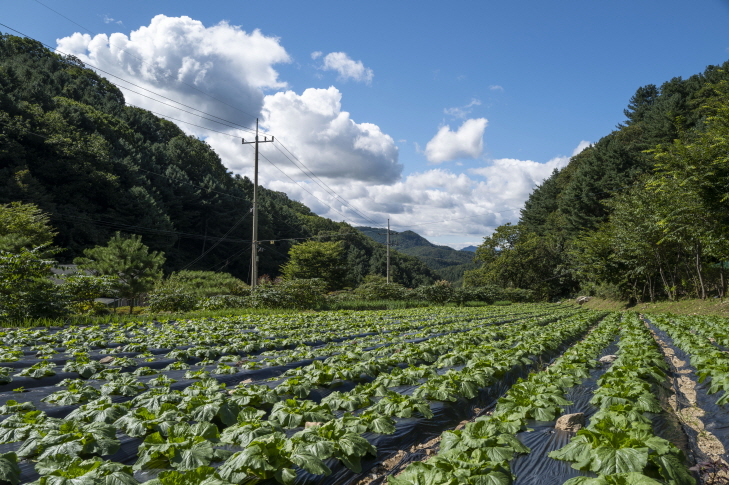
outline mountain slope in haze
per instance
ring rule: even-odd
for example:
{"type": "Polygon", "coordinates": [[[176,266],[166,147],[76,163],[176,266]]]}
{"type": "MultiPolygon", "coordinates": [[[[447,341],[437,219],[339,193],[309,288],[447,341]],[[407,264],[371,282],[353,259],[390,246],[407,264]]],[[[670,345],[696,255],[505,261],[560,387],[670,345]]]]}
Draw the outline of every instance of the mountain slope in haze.
{"type": "MultiPolygon", "coordinates": [[[[460,282],[464,271],[478,267],[473,261],[474,256],[472,252],[456,250],[448,246],[436,245],[411,230],[395,233],[391,230],[391,244],[393,248],[402,253],[416,257],[437,273],[444,279],[454,282],[460,282]]],[[[361,226],[355,228],[380,244],[386,244],[386,229],[361,226]]]]}
{"type": "MultiPolygon", "coordinates": [[[[126,105],[123,94],[117,87],[73,57],[56,54],[32,39],[0,34],[0,204],[16,201],[34,204],[50,215],[51,222],[58,234],[53,243],[64,250],[56,257],[65,264],[88,248],[105,244],[116,231],[141,235],[149,249],[165,252],[167,272],[185,269],[224,271],[250,281],[252,182],[248,177],[230,173],[209,145],[146,110],[126,105]]],[[[312,236],[341,241],[345,248],[348,286],[357,286],[369,274],[386,274],[386,249],[347,225],[320,217],[303,204],[289,199],[286,194],[259,187],[259,275],[277,276],[291,246],[312,236]]],[[[430,284],[440,277],[415,257],[397,254],[392,260],[394,281],[409,287],[430,284]]]]}

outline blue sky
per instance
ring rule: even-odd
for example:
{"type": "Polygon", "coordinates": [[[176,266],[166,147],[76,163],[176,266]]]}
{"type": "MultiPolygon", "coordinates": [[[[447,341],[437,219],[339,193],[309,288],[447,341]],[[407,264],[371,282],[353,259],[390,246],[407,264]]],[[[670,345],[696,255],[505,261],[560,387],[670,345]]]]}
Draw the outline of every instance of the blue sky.
{"type": "MultiPolygon", "coordinates": [[[[284,144],[265,147],[260,179],[265,186],[284,191],[324,216],[357,224],[383,223],[389,217],[395,230],[413,229],[435,242],[459,247],[478,243],[498,225],[518,219],[518,210],[534,186],[581,148],[609,133],[624,118],[622,111],[638,86],[691,75],[729,58],[729,2],[717,0],[690,3],[674,1],[551,2],[423,1],[374,2],[318,1],[235,2],[213,1],[63,1],[5,0],[0,17],[2,23],[145,88],[245,126],[252,126],[254,116],[260,116],[263,126],[284,144]],[[316,184],[282,154],[287,148],[320,179],[316,184]]],[[[233,172],[251,175],[252,152],[234,137],[246,135],[125,91],[128,102],[168,116],[225,132],[221,134],[180,123],[187,132],[206,139],[233,172]]]]}

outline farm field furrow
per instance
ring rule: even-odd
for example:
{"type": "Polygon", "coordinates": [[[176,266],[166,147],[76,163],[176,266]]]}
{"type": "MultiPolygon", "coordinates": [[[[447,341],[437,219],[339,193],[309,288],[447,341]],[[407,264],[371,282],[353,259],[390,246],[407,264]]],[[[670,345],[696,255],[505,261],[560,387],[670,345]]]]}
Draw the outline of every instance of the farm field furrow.
{"type": "MultiPolygon", "coordinates": [[[[482,483],[491,485],[532,484],[606,485],[611,483],[649,485],[694,485],[686,435],[671,435],[664,424],[676,419],[665,403],[673,398],[667,374],[673,375],[658,345],[676,345],[676,352],[690,353],[697,377],[711,393],[723,391],[726,331],[719,320],[654,316],[643,321],[635,314],[606,313],[544,304],[470,309],[455,308],[304,314],[142,323],[81,328],[7,329],[0,357],[4,362],[0,387],[0,482],[66,485],[76,484],[225,485],[240,483],[346,485],[389,482],[395,485],[482,483]],[[554,431],[554,420],[572,408],[574,395],[588,422],[580,431],[554,431]],[[613,364],[596,361],[617,343],[619,349],[613,364]],[[436,453],[429,457],[414,452],[426,444],[436,453]]],[[[711,404],[723,413],[723,394],[711,404]]]]}
{"type": "MultiPolygon", "coordinates": [[[[678,485],[690,485],[696,482],[689,469],[687,457],[675,444],[656,435],[651,417],[665,412],[656,396],[656,386],[666,386],[668,365],[646,325],[635,313],[627,313],[621,323],[619,349],[617,358],[609,369],[598,381],[599,387],[590,401],[601,409],[590,419],[590,425],[578,431],[576,435],[566,446],[550,453],[549,457],[572,463],[573,468],[594,473],[605,483],[616,483],[622,481],[630,483],[674,483],[678,485]]],[[[595,482],[593,478],[581,476],[568,480],[565,484],[576,485],[595,482]]]]}
{"type": "Polygon", "coordinates": [[[508,463],[514,459],[517,453],[529,453],[530,449],[520,442],[517,435],[528,430],[528,426],[535,421],[552,421],[561,414],[562,407],[571,404],[565,398],[566,391],[590,375],[589,370],[597,366],[595,358],[599,352],[613,341],[617,332],[618,315],[612,315],[603,320],[582,340],[568,348],[564,353],[541,372],[531,373],[526,380],[519,379],[498,401],[493,412],[465,425],[463,429],[443,432],[438,454],[426,461],[410,464],[400,475],[390,478],[391,485],[407,485],[421,483],[447,483],[452,476],[483,480],[487,483],[511,483],[513,478],[508,463]]]}
{"type": "MultiPolygon", "coordinates": [[[[12,370],[41,382],[55,372],[53,364],[43,365],[44,357],[57,357],[61,350],[67,357],[63,363],[67,367],[75,365],[75,379],[65,381],[50,400],[69,411],[65,419],[53,417],[25,401],[18,405],[8,397],[22,397],[29,393],[4,393],[3,412],[9,416],[1,423],[4,461],[13,462],[13,452],[20,456],[24,480],[53,475],[74,460],[86,477],[111,475],[133,479],[132,470],[125,463],[136,463],[138,479],[157,475],[157,481],[183,470],[187,476],[194,470],[209,475],[214,468],[197,470],[202,465],[230,463],[236,444],[220,442],[235,435],[239,444],[241,424],[254,423],[254,429],[274,429],[274,435],[291,444],[297,440],[280,433],[298,412],[292,406],[314,418],[316,413],[304,408],[313,406],[327,410],[321,425],[306,429],[321,430],[331,425],[364,447],[341,460],[356,470],[357,456],[376,453],[361,434],[390,430],[408,406],[391,404],[395,395],[420,407],[411,407],[410,412],[428,415],[430,404],[424,397],[434,399],[422,390],[423,397],[398,394],[391,390],[401,383],[396,369],[414,369],[413,363],[428,363],[441,373],[431,371],[431,379],[449,374],[442,369],[459,366],[453,359],[437,361],[452,352],[451,358],[462,351],[472,362],[477,355],[475,349],[490,341],[505,353],[509,344],[504,343],[518,335],[528,337],[529,345],[519,352],[536,354],[555,345],[540,325],[551,326],[575,311],[518,306],[517,312],[501,308],[482,310],[451,310],[440,318],[417,311],[381,318],[363,313],[356,315],[378,323],[357,323],[354,317],[351,332],[342,331],[342,315],[334,315],[331,328],[326,328],[324,318],[315,319],[323,334],[332,334],[334,327],[338,336],[357,335],[371,346],[369,351],[349,345],[349,348],[328,348],[328,357],[345,371],[347,352],[356,354],[358,362],[387,362],[388,379],[377,382],[373,388],[387,391],[388,396],[373,396],[371,410],[358,409],[354,414],[332,409],[326,402],[301,399],[290,381],[307,376],[312,387],[323,391],[323,397],[334,382],[322,380],[322,361],[288,370],[300,375],[288,375],[283,383],[264,385],[250,382],[230,390],[200,371],[197,380],[180,389],[170,390],[172,369],[153,377],[143,375],[156,369],[136,365],[137,376],[114,366],[132,359],[156,359],[160,356],[149,351],[153,345],[170,349],[165,355],[178,351],[181,359],[197,354],[198,364],[209,364],[219,342],[227,347],[215,355],[261,350],[270,345],[293,345],[288,335],[298,319],[279,319],[281,329],[267,320],[256,333],[249,322],[243,322],[236,335],[232,330],[237,323],[224,320],[218,328],[214,322],[199,322],[195,338],[188,338],[196,322],[185,322],[183,325],[160,323],[135,329],[132,324],[123,328],[89,328],[89,337],[81,339],[83,329],[10,330],[4,351],[7,360],[20,362],[32,351],[37,355],[36,364],[12,370]],[[90,357],[93,346],[98,350],[111,341],[114,345],[111,350],[137,352],[134,357],[120,356],[117,352],[111,368],[90,357]],[[165,441],[163,453],[148,440],[153,434],[165,441]],[[427,352],[414,352],[425,341],[431,346],[427,352]],[[159,473],[166,456],[168,472],[159,473]],[[260,332],[274,341],[254,338],[260,332]],[[60,464],[56,458],[68,456],[68,463],[60,464]],[[366,330],[377,330],[375,335],[362,335],[366,330]],[[132,459],[120,457],[133,450],[132,459]],[[506,330],[490,325],[499,321],[506,330]],[[143,477],[142,469],[153,470],[143,477]],[[189,461],[175,461],[184,455],[189,461]],[[158,329],[168,325],[166,334],[158,329]]],[[[339,380],[343,386],[365,378],[371,386],[382,372],[367,377],[365,365],[339,380]]],[[[310,472],[322,471],[292,451],[282,450],[295,460],[287,461],[310,472]]],[[[258,474],[260,479],[272,476],[264,469],[246,471],[246,476],[258,474]]],[[[240,479],[239,468],[228,473],[229,478],[240,479]]],[[[449,379],[467,374],[451,369],[449,379]]],[[[570,328],[585,327],[585,321],[572,322],[570,328]]],[[[425,374],[419,378],[420,388],[427,388],[425,374]]],[[[280,363],[274,360],[260,363],[261,366],[280,363]]],[[[296,352],[304,339],[296,340],[296,352]]],[[[235,457],[252,448],[236,445],[244,450],[235,457]]],[[[314,332],[306,332],[310,343],[314,332]]],[[[288,482],[293,476],[277,478],[288,482]]],[[[4,389],[16,385],[9,381],[4,389]]]]}

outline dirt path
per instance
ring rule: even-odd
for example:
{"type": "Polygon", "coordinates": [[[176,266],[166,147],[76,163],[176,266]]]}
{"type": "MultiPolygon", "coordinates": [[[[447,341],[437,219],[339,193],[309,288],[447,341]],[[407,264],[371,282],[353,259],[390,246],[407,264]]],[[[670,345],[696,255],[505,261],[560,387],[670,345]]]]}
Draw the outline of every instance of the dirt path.
{"type": "MultiPolygon", "coordinates": [[[[721,455],[725,454],[726,450],[722,443],[710,432],[706,430],[702,419],[706,413],[697,403],[696,392],[696,380],[692,378],[693,370],[688,362],[677,357],[673,348],[651,329],[652,334],[662,351],[667,361],[671,364],[675,377],[674,393],[669,397],[669,403],[674,412],[686,428],[693,431],[700,456],[696,457],[699,462],[718,461],[728,465],[721,455]]],[[[721,471],[720,476],[725,481],[729,479],[729,474],[721,471]]]]}

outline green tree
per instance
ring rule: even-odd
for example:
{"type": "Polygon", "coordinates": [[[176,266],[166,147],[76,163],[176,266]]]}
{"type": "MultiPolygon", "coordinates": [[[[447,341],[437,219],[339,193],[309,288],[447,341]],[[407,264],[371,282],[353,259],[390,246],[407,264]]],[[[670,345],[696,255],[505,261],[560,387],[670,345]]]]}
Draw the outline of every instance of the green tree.
{"type": "Polygon", "coordinates": [[[384,299],[399,300],[405,298],[407,290],[401,285],[397,283],[387,283],[386,277],[379,275],[367,275],[362,284],[355,289],[355,294],[359,297],[365,300],[380,300],[384,299]]]}
{"type": "Polygon", "coordinates": [[[51,269],[57,262],[43,258],[40,249],[29,250],[21,247],[17,253],[0,252],[0,321],[6,322],[19,321],[29,318],[57,318],[68,314],[67,302],[62,296],[58,285],[52,282],[51,278],[52,274],[51,269]]]}
{"type": "Polygon", "coordinates": [[[425,301],[439,305],[443,305],[451,299],[454,295],[455,290],[453,288],[450,282],[446,280],[440,280],[429,286],[422,286],[417,289],[418,292],[425,301]]]}
{"type": "Polygon", "coordinates": [[[464,273],[464,286],[477,287],[495,285],[501,288],[516,288],[532,290],[541,298],[553,298],[566,290],[571,284],[571,276],[564,266],[564,242],[560,237],[550,234],[542,236],[524,229],[521,225],[506,224],[498,227],[491,236],[484,238],[484,243],[476,250],[476,260],[484,263],[481,267],[464,273]]]}
{"type": "Polygon", "coordinates": [[[56,233],[50,225],[49,217],[35,205],[18,202],[0,205],[0,250],[17,253],[22,248],[31,249],[43,246],[47,247],[51,244],[56,233]]]}
{"type": "Polygon", "coordinates": [[[345,255],[343,243],[339,241],[325,242],[307,241],[291,247],[289,251],[289,260],[282,268],[282,274],[287,279],[311,279],[318,278],[324,281],[329,291],[343,288],[346,276],[345,255]]]}
{"type": "Polygon", "coordinates": [[[60,289],[67,297],[71,304],[71,309],[76,313],[90,313],[102,310],[107,311],[103,304],[93,301],[97,298],[108,295],[112,292],[116,278],[112,276],[97,276],[80,273],[76,273],[65,277],[60,289]]]}
{"type": "Polygon", "coordinates": [[[118,231],[109,241],[107,246],[91,248],[84,251],[86,258],[77,258],[75,261],[81,269],[92,271],[96,274],[114,276],[118,277],[113,287],[120,296],[131,300],[130,309],[130,315],[132,312],[133,302],[142,294],[152,289],[157,281],[162,277],[162,266],[165,261],[164,254],[156,251],[150,252],[148,247],[142,243],[140,235],[134,235],[124,238],[118,231]]]}
{"type": "Polygon", "coordinates": [[[158,281],[154,291],[170,289],[174,288],[199,298],[221,295],[243,295],[249,293],[250,287],[241,280],[227,273],[222,272],[182,270],[171,274],[168,278],[158,281]]]}

